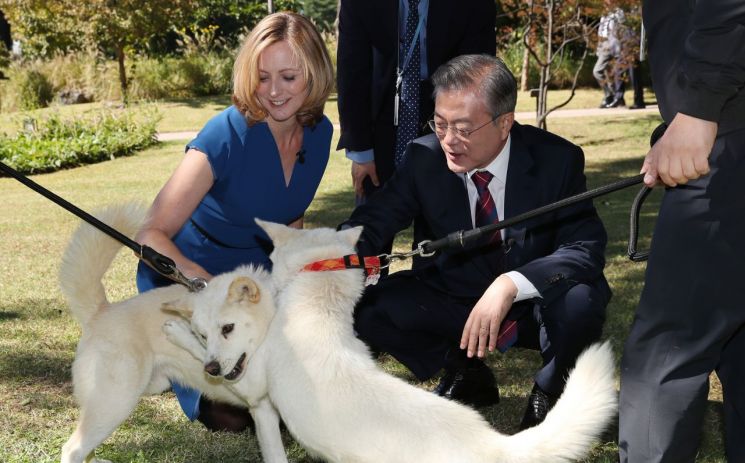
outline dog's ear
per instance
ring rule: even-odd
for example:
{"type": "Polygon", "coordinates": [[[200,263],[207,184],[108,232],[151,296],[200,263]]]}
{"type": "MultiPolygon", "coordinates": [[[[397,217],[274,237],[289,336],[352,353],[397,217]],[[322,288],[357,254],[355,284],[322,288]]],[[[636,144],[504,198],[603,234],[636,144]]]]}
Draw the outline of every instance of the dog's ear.
{"type": "Polygon", "coordinates": [[[229,303],[256,303],[260,301],[261,297],[261,293],[259,288],[255,281],[248,277],[244,276],[241,276],[234,279],[229,288],[227,299],[229,303]]]}
{"type": "Polygon", "coordinates": [[[351,246],[355,246],[363,230],[363,226],[357,226],[351,228],[345,229],[337,233],[351,246]]]}
{"type": "Polygon", "coordinates": [[[193,309],[189,303],[183,299],[176,299],[176,300],[165,302],[161,304],[161,310],[165,312],[173,313],[187,319],[191,319],[193,313],[193,309]]]}
{"type": "Polygon", "coordinates": [[[279,246],[287,242],[290,238],[295,230],[290,227],[280,224],[261,220],[256,217],[255,221],[267,234],[275,247],[279,246]]]}

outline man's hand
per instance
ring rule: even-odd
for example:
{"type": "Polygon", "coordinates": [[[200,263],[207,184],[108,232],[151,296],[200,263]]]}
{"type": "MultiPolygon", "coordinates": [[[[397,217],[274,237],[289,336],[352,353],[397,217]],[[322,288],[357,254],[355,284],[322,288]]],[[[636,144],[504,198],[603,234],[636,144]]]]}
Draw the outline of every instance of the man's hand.
{"type": "Polygon", "coordinates": [[[370,162],[362,163],[353,162],[351,171],[354,189],[357,197],[361,198],[365,196],[363,185],[364,179],[369,176],[373,184],[377,187],[380,185],[374,161],[370,162]]]}
{"type": "Polygon", "coordinates": [[[680,113],[678,113],[661,137],[648,153],[644,161],[641,173],[645,173],[644,182],[647,186],[652,187],[657,183],[658,178],[665,184],[672,187],[686,183],[708,173],[709,169],[708,157],[714,144],[718,127],[717,123],[700,119],[680,113]]]}
{"type": "Polygon", "coordinates": [[[509,311],[517,294],[517,287],[511,279],[504,275],[500,275],[489,287],[473,308],[465,324],[460,344],[461,349],[467,349],[467,357],[473,357],[474,353],[480,358],[484,357],[487,350],[491,352],[496,348],[497,336],[501,323],[509,311]]]}

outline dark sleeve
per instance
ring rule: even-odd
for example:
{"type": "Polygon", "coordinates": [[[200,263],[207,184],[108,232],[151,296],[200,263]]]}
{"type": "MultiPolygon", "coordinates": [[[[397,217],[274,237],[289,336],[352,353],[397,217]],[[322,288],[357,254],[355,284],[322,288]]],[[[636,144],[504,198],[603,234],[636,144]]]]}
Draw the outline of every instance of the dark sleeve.
{"type": "MultiPolygon", "coordinates": [[[[555,227],[554,242],[555,251],[545,257],[537,258],[514,270],[523,274],[536,288],[547,303],[578,283],[594,281],[602,276],[605,263],[604,253],[607,242],[607,235],[603,225],[591,201],[588,200],[559,210],[547,226],[555,227]]],[[[584,173],[584,157],[580,148],[574,148],[564,172],[560,196],[557,200],[587,191],[584,173]]]]}
{"type": "Polygon", "coordinates": [[[417,148],[413,143],[408,146],[404,162],[378,192],[370,196],[366,204],[357,207],[353,212],[349,220],[340,225],[340,228],[363,225],[363,232],[358,245],[358,251],[366,255],[375,255],[381,252],[397,233],[409,227],[420,210],[420,201],[414,176],[417,171],[412,151],[417,148]]]}
{"type": "Polygon", "coordinates": [[[468,8],[470,16],[467,31],[462,41],[459,46],[458,55],[467,54],[480,54],[485,53],[491,55],[496,55],[496,4],[494,0],[477,0],[468,2],[468,8]]]}
{"type": "Polygon", "coordinates": [[[337,149],[344,148],[355,151],[363,151],[373,148],[371,104],[372,54],[372,42],[364,23],[360,17],[359,5],[362,1],[341,0],[339,10],[339,23],[337,57],[337,80],[338,104],[341,132],[337,149]]]}
{"type": "Polygon", "coordinates": [[[681,107],[683,113],[706,120],[718,122],[724,104],[745,87],[745,3],[741,0],[697,0],[693,12],[691,31],[685,41],[682,68],[686,98],[681,107]]]}

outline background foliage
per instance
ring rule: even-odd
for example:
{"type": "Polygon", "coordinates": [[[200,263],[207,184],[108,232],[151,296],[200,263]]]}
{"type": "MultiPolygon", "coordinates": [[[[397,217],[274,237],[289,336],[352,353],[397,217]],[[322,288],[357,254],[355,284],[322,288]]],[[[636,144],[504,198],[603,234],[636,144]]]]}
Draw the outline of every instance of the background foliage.
{"type": "Polygon", "coordinates": [[[156,143],[156,125],[159,118],[157,110],[153,107],[102,110],[72,118],[63,118],[55,114],[39,120],[29,118],[25,120],[23,129],[12,136],[0,135],[0,160],[24,174],[47,172],[126,156],[156,143]]]}
{"type": "MultiPolygon", "coordinates": [[[[13,37],[22,42],[23,56],[9,61],[0,59],[0,71],[4,70],[10,81],[0,81],[0,111],[10,111],[46,105],[49,101],[48,86],[34,85],[30,80],[51,82],[52,101],[67,93],[82,93],[85,101],[122,100],[127,94],[131,99],[176,98],[226,94],[230,87],[230,68],[237,48],[245,35],[267,12],[267,0],[99,0],[77,3],[73,0],[0,0],[0,7],[12,24],[13,37]],[[39,89],[35,97],[20,97],[22,88],[39,89]]],[[[539,70],[533,57],[526,50],[523,36],[530,22],[528,42],[538,50],[546,45],[538,32],[547,23],[545,1],[506,0],[498,2],[496,42],[498,51],[521,81],[523,90],[537,87],[539,80],[539,70]]],[[[548,89],[570,88],[575,73],[579,67],[578,87],[597,86],[591,72],[595,57],[591,55],[582,63],[583,46],[570,42],[565,48],[563,58],[552,64],[548,89]]],[[[335,25],[337,0],[274,0],[274,9],[298,11],[310,17],[324,35],[330,54],[335,57],[336,44],[335,25]]],[[[609,0],[610,7],[621,6],[626,12],[630,40],[626,49],[631,56],[638,53],[638,33],[640,21],[640,0],[609,0]]],[[[583,23],[592,29],[606,9],[604,0],[553,0],[549,3],[581,7],[583,23]]],[[[594,48],[596,39],[592,36],[590,46],[594,48]]]]}

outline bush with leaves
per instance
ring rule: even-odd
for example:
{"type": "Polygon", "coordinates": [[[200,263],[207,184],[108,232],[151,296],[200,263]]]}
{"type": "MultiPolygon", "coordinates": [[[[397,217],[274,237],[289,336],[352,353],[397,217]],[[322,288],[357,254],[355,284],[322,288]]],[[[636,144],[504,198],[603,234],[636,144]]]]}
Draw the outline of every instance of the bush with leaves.
{"type": "Polygon", "coordinates": [[[54,94],[53,86],[44,73],[33,69],[28,69],[18,75],[18,96],[20,108],[24,110],[31,110],[46,107],[52,101],[54,94]]]}
{"type": "Polygon", "coordinates": [[[99,162],[133,154],[137,151],[156,143],[156,125],[161,117],[154,107],[148,106],[140,108],[102,110],[79,117],[64,119],[56,115],[38,121],[27,119],[22,130],[14,136],[0,135],[0,160],[26,174],[47,172],[99,162]]]}

